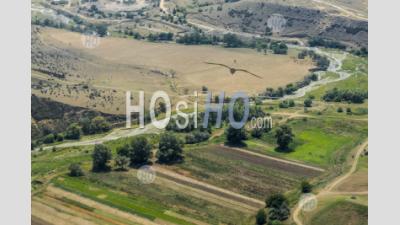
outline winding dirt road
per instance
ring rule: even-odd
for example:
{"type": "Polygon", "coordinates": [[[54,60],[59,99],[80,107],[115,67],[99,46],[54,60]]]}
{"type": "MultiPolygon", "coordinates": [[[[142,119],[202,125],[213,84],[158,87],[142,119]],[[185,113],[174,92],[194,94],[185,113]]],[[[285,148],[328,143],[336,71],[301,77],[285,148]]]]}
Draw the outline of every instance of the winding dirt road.
{"type": "MultiPolygon", "coordinates": [[[[366,148],[368,144],[368,139],[361,144],[362,145],[357,146],[355,155],[350,170],[341,176],[340,176],[335,179],[330,183],[316,195],[316,198],[323,196],[330,195],[366,195],[369,193],[367,192],[332,192],[333,189],[347,179],[356,171],[359,158],[364,149],[366,148]]],[[[302,210],[302,205],[298,204],[294,210],[293,215],[293,221],[298,225],[304,225],[299,216],[302,210]]]]}

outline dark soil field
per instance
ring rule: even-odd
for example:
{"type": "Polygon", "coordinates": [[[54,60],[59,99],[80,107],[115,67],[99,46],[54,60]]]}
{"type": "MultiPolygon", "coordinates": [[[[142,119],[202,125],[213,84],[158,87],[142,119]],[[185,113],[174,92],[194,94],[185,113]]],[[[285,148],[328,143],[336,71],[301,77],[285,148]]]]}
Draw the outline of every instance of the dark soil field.
{"type": "Polygon", "coordinates": [[[168,168],[190,177],[231,191],[262,200],[271,193],[278,192],[284,192],[296,187],[304,179],[309,179],[318,175],[313,171],[308,171],[303,168],[297,168],[294,166],[243,153],[216,145],[190,149],[186,151],[184,163],[168,168]]]}

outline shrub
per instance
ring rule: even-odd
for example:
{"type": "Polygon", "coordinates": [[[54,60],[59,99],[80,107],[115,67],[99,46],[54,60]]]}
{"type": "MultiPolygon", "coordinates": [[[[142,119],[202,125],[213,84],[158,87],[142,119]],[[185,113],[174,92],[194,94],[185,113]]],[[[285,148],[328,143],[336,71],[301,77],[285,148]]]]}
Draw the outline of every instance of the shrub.
{"type": "Polygon", "coordinates": [[[67,128],[65,136],[66,139],[80,139],[81,134],[81,130],[80,126],[76,123],[71,124],[68,128],[67,128]]]}
{"type": "Polygon", "coordinates": [[[306,108],[312,107],[312,103],[313,103],[311,98],[306,98],[304,101],[304,107],[308,107],[306,108]]]}
{"type": "Polygon", "coordinates": [[[192,144],[199,143],[205,141],[209,139],[210,135],[208,132],[195,131],[185,136],[185,142],[188,144],[192,144]]]}
{"type": "Polygon", "coordinates": [[[128,157],[120,155],[117,155],[115,159],[115,165],[117,170],[122,171],[127,171],[129,168],[130,163],[130,159],[128,157]]]}
{"type": "Polygon", "coordinates": [[[74,163],[69,166],[69,176],[76,177],[83,176],[84,174],[83,170],[81,169],[80,164],[76,163],[74,163]]]}
{"type": "Polygon", "coordinates": [[[43,139],[43,143],[48,144],[53,143],[55,141],[55,137],[54,134],[50,134],[46,135],[43,139]]]}
{"type": "Polygon", "coordinates": [[[264,132],[264,130],[265,129],[261,128],[256,127],[255,129],[254,127],[251,131],[251,136],[255,138],[261,138],[264,132]]]}
{"type": "Polygon", "coordinates": [[[267,220],[266,214],[264,210],[265,209],[261,209],[257,212],[256,217],[256,223],[257,225],[261,225],[266,224],[267,220]]]}
{"type": "Polygon", "coordinates": [[[310,193],[312,190],[312,186],[309,182],[305,181],[302,181],[301,185],[301,189],[302,193],[310,193]]]}

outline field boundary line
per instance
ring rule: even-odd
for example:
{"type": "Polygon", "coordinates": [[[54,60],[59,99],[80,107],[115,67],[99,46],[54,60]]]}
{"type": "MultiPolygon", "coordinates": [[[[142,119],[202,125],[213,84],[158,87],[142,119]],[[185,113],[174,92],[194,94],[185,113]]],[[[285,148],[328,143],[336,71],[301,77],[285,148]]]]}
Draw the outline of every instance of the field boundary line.
{"type": "Polygon", "coordinates": [[[262,207],[266,204],[263,201],[253,198],[237,193],[221,188],[215,186],[204,182],[200,181],[194,179],[180,174],[161,167],[157,165],[152,167],[159,173],[171,178],[174,179],[181,181],[185,183],[189,183],[188,185],[192,184],[195,186],[200,186],[211,191],[215,191],[220,193],[221,195],[223,194],[228,195],[235,199],[240,199],[244,201],[246,201],[253,204],[253,207],[262,207]]]}
{"type": "Polygon", "coordinates": [[[259,157],[276,161],[292,165],[300,167],[317,171],[321,172],[325,172],[325,169],[300,163],[275,157],[258,153],[253,152],[248,150],[246,150],[239,148],[235,147],[231,147],[221,144],[220,146],[227,149],[231,149],[237,151],[247,154],[259,157]]]}

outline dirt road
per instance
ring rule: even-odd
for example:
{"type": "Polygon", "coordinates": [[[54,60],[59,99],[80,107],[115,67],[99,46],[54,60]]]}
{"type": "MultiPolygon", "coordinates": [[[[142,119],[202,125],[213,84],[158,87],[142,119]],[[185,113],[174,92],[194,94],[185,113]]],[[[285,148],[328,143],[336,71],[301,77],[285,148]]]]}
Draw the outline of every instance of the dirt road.
{"type": "MultiPolygon", "coordinates": [[[[330,183],[316,195],[316,198],[327,195],[366,195],[369,193],[367,192],[332,192],[333,189],[342,182],[348,178],[356,171],[359,158],[364,149],[366,148],[368,144],[368,140],[364,142],[356,148],[356,153],[353,161],[350,170],[341,176],[340,176],[335,179],[330,183]]],[[[293,221],[298,225],[304,225],[299,216],[303,207],[299,204],[298,203],[295,209],[294,208],[293,217],[293,221]]]]}

